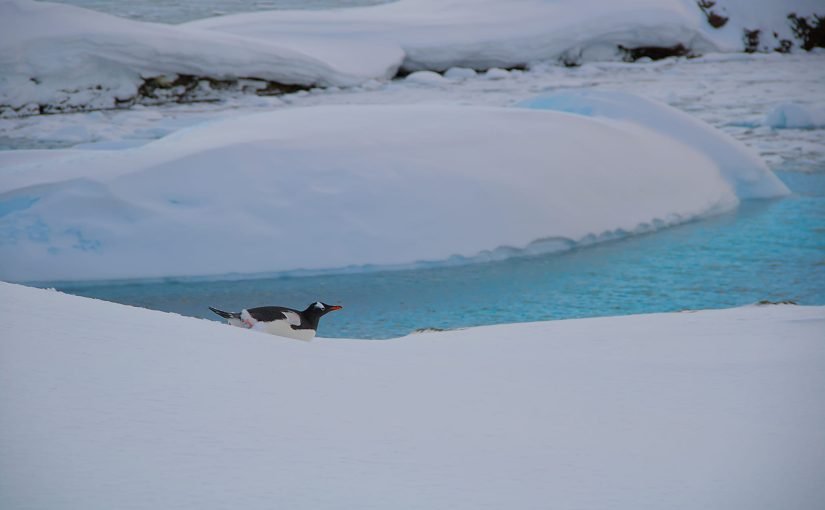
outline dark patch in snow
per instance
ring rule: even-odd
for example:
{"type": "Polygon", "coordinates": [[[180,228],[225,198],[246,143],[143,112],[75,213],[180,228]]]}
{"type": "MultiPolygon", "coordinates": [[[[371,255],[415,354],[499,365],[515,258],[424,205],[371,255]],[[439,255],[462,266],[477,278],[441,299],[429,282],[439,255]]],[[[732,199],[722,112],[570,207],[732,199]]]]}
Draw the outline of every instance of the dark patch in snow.
{"type": "Polygon", "coordinates": [[[797,301],[791,300],[774,301],[768,300],[761,300],[756,304],[761,306],[770,305],[798,305],[797,301]]]}
{"type": "Polygon", "coordinates": [[[559,63],[565,67],[570,68],[579,67],[583,64],[581,53],[574,53],[568,52],[559,57],[559,63]]]}
{"type": "MultiPolygon", "coordinates": [[[[232,94],[255,94],[261,96],[272,96],[292,93],[313,88],[314,86],[295,85],[244,77],[223,80],[191,75],[171,75],[145,78],[133,97],[114,97],[110,106],[101,106],[99,101],[101,97],[105,98],[110,89],[99,84],[85,89],[61,90],[65,97],[58,102],[42,104],[29,103],[21,107],[0,104],[0,118],[26,117],[36,115],[61,114],[99,110],[128,108],[137,104],[146,105],[158,105],[168,103],[180,103],[213,102],[232,94]],[[93,92],[94,100],[81,104],[72,103],[71,98],[85,92],[93,92]]],[[[37,78],[31,77],[31,81],[39,85],[37,78]]]]}
{"type": "Polygon", "coordinates": [[[171,102],[179,102],[183,103],[216,100],[216,92],[227,91],[236,91],[267,96],[285,94],[305,90],[311,87],[286,84],[250,78],[243,78],[224,80],[188,75],[176,75],[171,77],[161,76],[145,79],[139,88],[136,97],[131,99],[133,103],[152,104],[171,102]]]}
{"type": "Polygon", "coordinates": [[[779,41],[779,45],[773,50],[780,53],[790,53],[793,47],[793,42],[787,39],[783,39],[779,41]]]}
{"type": "Polygon", "coordinates": [[[712,27],[717,29],[722,27],[728,22],[729,18],[720,14],[713,10],[716,4],[715,0],[698,0],[697,5],[705,15],[708,22],[712,27]]]}
{"type": "Polygon", "coordinates": [[[649,58],[652,60],[660,60],[664,58],[690,56],[690,51],[683,44],[678,44],[671,47],[648,46],[632,48],[627,48],[621,45],[617,46],[624,56],[623,60],[627,62],[633,62],[643,58],[649,58]]]}
{"type": "Polygon", "coordinates": [[[806,18],[798,16],[794,13],[790,13],[788,18],[795,36],[800,39],[802,48],[809,51],[816,47],[825,47],[825,16],[814,14],[806,18]]]}
{"type": "Polygon", "coordinates": [[[760,33],[759,29],[752,30],[744,29],[743,32],[744,52],[748,53],[754,53],[758,51],[759,47],[760,33]]]}

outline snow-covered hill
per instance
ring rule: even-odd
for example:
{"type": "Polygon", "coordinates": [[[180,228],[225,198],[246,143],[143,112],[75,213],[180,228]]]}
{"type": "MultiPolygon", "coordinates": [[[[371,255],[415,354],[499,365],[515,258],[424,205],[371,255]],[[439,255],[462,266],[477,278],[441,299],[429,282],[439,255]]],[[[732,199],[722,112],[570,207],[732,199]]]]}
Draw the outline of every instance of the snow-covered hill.
{"type": "Polygon", "coordinates": [[[128,20],[71,6],[28,0],[1,0],[0,5],[0,115],[11,116],[129,106],[137,102],[191,101],[215,96],[226,89],[269,95],[296,88],[346,86],[393,77],[399,69],[444,71],[453,66],[478,68],[519,67],[546,61],[574,64],[595,60],[615,60],[697,54],[715,51],[796,51],[806,43],[787,16],[792,13],[815,24],[814,13],[825,14],[818,0],[699,1],[708,8],[701,9],[695,0],[508,0],[406,0],[368,7],[319,11],[270,11],[220,17],[174,26],[128,20]],[[710,11],[727,21],[717,28],[708,21],[710,11]]]}
{"type": "Polygon", "coordinates": [[[326,340],[304,343],[179,316],[8,284],[0,285],[0,509],[243,509],[464,508],[718,509],[722,510],[813,509],[825,499],[825,401],[825,307],[756,306],[727,310],[507,325],[412,336],[390,341],[326,340]]]}

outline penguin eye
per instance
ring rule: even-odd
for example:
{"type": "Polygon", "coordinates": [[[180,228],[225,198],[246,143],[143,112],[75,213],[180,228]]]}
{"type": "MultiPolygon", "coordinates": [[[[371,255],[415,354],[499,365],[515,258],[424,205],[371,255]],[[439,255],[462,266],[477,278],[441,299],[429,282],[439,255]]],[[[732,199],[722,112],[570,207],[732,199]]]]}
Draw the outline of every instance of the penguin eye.
{"type": "Polygon", "coordinates": [[[321,310],[323,310],[325,309],[324,305],[320,302],[317,302],[313,305],[317,308],[321,310]]]}

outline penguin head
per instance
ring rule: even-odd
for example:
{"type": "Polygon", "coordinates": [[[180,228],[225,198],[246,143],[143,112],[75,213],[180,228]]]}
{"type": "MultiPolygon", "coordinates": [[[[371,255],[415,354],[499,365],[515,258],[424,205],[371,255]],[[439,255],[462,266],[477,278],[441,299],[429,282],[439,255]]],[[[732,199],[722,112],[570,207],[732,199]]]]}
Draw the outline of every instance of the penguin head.
{"type": "Polygon", "coordinates": [[[305,315],[319,317],[324,315],[330,312],[342,309],[342,306],[336,305],[331,305],[318,301],[310,304],[303,312],[305,315]]]}

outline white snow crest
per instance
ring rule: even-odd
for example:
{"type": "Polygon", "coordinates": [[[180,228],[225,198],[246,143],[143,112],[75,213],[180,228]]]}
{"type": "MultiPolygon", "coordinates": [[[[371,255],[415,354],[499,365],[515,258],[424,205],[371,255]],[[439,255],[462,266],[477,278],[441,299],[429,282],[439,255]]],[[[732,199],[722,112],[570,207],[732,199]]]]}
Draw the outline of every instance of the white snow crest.
{"type": "Polygon", "coordinates": [[[637,123],[689,146],[711,158],[718,167],[721,174],[736,191],[739,198],[769,198],[787,195],[790,191],[771,171],[755,151],[721,131],[677,109],[663,103],[631,94],[611,91],[582,90],[578,91],[564,91],[540,96],[520,103],[521,107],[561,111],[591,117],[613,118],[637,123]]]}

